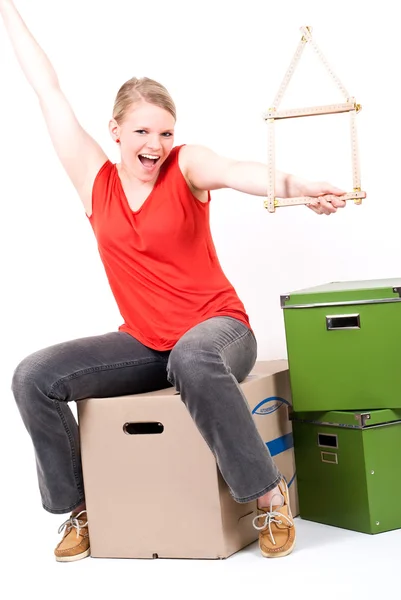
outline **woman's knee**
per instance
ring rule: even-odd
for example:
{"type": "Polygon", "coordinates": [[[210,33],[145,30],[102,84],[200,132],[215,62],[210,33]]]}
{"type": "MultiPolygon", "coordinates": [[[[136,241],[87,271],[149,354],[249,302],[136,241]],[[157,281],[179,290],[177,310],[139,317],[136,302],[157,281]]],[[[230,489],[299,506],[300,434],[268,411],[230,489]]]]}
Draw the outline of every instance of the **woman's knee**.
{"type": "Polygon", "coordinates": [[[46,351],[38,351],[24,358],[17,366],[14,371],[11,384],[11,389],[18,404],[32,389],[41,389],[46,392],[51,386],[51,373],[46,361],[46,351]]]}
{"type": "Polygon", "coordinates": [[[196,383],[198,385],[202,385],[202,381],[207,380],[210,376],[211,367],[213,364],[215,369],[218,364],[223,364],[223,360],[220,353],[213,347],[206,348],[199,345],[192,346],[188,344],[182,344],[178,343],[175,348],[171,351],[167,367],[167,374],[169,382],[177,387],[181,384],[188,382],[196,383]]]}

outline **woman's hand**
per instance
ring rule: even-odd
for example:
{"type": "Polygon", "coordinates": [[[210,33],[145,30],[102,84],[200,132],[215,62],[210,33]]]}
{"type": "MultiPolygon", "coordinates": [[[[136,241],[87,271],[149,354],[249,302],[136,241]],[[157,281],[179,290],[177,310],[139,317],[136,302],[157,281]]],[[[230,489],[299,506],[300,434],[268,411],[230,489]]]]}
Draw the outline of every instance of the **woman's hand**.
{"type": "Polygon", "coordinates": [[[346,204],[346,200],[342,200],[337,196],[341,196],[347,192],[334,186],[327,182],[313,182],[289,175],[287,179],[287,197],[309,196],[317,199],[306,206],[318,214],[324,214],[328,215],[336,212],[338,208],[344,208],[346,204]]]}

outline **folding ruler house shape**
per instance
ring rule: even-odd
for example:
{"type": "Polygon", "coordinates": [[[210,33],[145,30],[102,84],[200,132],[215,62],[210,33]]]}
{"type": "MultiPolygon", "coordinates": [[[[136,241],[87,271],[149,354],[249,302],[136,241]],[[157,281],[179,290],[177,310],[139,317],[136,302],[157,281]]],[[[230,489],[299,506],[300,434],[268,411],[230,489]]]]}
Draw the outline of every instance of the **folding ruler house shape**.
{"type": "MultiPolygon", "coordinates": [[[[346,89],[335,74],[312,37],[310,27],[305,26],[300,28],[303,35],[273,103],[272,107],[268,110],[265,116],[268,127],[268,194],[264,204],[269,212],[274,212],[276,207],[307,204],[316,199],[307,196],[288,198],[275,198],[275,121],[281,119],[349,112],[352,153],[353,191],[339,197],[344,200],[354,200],[355,204],[360,204],[367,194],[361,190],[356,124],[356,114],[361,110],[361,106],[355,102],[355,98],[350,96],[346,89]],[[285,110],[279,110],[279,106],[304,49],[307,43],[311,45],[336,83],[345,98],[345,103],[301,108],[285,110]]],[[[330,195],[326,195],[325,199],[330,200],[330,195]]]]}

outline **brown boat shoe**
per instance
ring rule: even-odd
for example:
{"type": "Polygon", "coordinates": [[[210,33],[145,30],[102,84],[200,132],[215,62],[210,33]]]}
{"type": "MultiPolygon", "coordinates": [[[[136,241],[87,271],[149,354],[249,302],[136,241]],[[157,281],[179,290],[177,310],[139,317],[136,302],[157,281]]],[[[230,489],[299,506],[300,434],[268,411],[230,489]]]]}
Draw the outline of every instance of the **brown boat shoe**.
{"type": "Polygon", "coordinates": [[[288,486],[283,478],[278,485],[280,493],[275,494],[272,498],[269,508],[258,508],[258,516],[254,518],[253,525],[259,532],[259,545],[262,555],[268,558],[283,557],[291,553],[295,544],[295,528],[289,502],[289,497],[288,486]],[[272,504],[278,500],[280,504],[272,504]]]}
{"type": "Polygon", "coordinates": [[[86,509],[77,514],[72,513],[70,517],[59,527],[58,534],[64,530],[64,534],[62,539],[55,549],[54,553],[57,561],[62,562],[70,562],[82,559],[90,555],[90,547],[87,516],[86,509]]]}

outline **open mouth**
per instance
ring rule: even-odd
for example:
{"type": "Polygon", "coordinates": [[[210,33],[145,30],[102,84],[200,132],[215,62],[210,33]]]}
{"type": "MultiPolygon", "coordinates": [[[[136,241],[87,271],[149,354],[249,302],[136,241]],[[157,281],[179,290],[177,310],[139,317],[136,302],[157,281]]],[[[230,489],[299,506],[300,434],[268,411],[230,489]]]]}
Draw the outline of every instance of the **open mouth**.
{"type": "Polygon", "coordinates": [[[139,154],[138,157],[140,161],[145,168],[151,168],[155,166],[160,159],[160,157],[155,155],[145,154],[139,154]]]}

